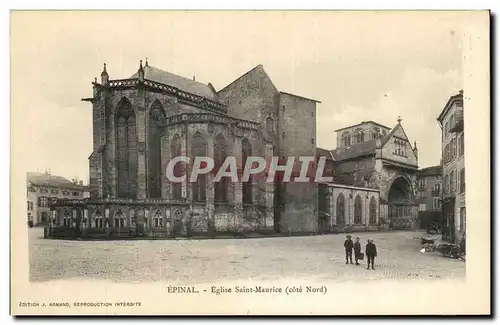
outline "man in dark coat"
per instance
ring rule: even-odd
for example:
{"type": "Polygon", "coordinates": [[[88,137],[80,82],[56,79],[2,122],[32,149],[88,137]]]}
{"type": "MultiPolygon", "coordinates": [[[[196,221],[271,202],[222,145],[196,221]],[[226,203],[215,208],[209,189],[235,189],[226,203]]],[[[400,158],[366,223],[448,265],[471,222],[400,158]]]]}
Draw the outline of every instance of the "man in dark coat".
{"type": "Polygon", "coordinates": [[[374,260],[377,255],[377,252],[376,245],[374,244],[372,239],[370,239],[369,238],[368,243],[366,246],[365,252],[367,259],[367,269],[370,269],[370,263],[372,268],[374,271],[374,260]]]}
{"type": "Polygon", "coordinates": [[[354,249],[355,263],[356,265],[360,265],[361,264],[357,261],[361,259],[361,249],[360,238],[358,237],[357,236],[354,245],[354,249]]]}
{"type": "Polygon", "coordinates": [[[347,239],[345,240],[344,244],[346,255],[346,264],[348,264],[350,260],[350,265],[351,264],[353,264],[352,259],[352,255],[354,244],[352,240],[350,235],[347,235],[347,239]]]}

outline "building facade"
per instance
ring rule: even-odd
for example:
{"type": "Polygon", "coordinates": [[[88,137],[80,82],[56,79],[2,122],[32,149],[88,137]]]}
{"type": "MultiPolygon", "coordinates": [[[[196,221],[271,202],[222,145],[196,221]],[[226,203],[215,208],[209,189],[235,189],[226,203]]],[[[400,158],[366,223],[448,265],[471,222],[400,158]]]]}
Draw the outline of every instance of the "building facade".
{"type": "Polygon", "coordinates": [[[442,178],[442,169],[441,165],[424,168],[419,170],[417,179],[418,191],[419,215],[420,224],[421,228],[426,228],[432,222],[440,222],[441,212],[442,178]]]}
{"type": "MultiPolygon", "coordinates": [[[[364,121],[355,125],[336,130],[338,147],[332,151],[334,161],[336,183],[359,188],[378,190],[378,223],[387,225],[394,229],[410,229],[414,227],[418,216],[418,208],[416,196],[418,165],[418,150],[415,142],[412,147],[399,118],[398,122],[392,129],[372,121],[364,121]]],[[[353,218],[354,225],[359,225],[360,218],[353,218]]]]}
{"type": "Polygon", "coordinates": [[[31,172],[27,174],[27,221],[33,223],[33,225],[47,225],[49,222],[51,214],[49,204],[53,199],[83,199],[89,197],[89,191],[87,187],[83,185],[83,181],[69,180],[60,176],[52,175],[48,172],[44,173],[35,173],[31,172]]]}
{"type": "Polygon", "coordinates": [[[320,148],[318,148],[317,154],[318,158],[324,157],[326,162],[323,176],[332,177],[332,181],[327,183],[318,184],[318,219],[319,225],[319,233],[340,232],[371,231],[376,231],[381,229],[380,218],[380,204],[379,189],[349,185],[344,179],[336,174],[336,162],[332,151],[320,148]]]}
{"type": "Polygon", "coordinates": [[[442,201],[442,218],[443,238],[450,241],[455,242],[459,241],[466,230],[466,216],[465,183],[466,183],[464,157],[465,153],[464,142],[464,118],[463,91],[460,91],[457,95],[451,96],[437,119],[442,130],[442,157],[443,161],[442,178],[443,182],[442,201]]]}
{"type": "Polygon", "coordinates": [[[300,183],[267,182],[262,178],[254,178],[249,182],[231,181],[227,178],[214,182],[215,173],[199,176],[195,182],[190,182],[189,164],[177,163],[174,173],[187,176],[182,183],[170,183],[165,175],[168,162],[176,156],[213,157],[218,168],[228,156],[234,156],[239,174],[250,156],[266,157],[316,156],[316,107],[317,101],[279,91],[261,66],[257,66],[219,91],[212,85],[181,77],[140,62],[139,71],[127,79],[110,80],[105,65],[99,82],[93,82],[93,97],[84,99],[93,105],[93,151],[89,158],[91,199],[83,201],[54,200],[53,205],[53,227],[60,227],[64,219],[73,217],[77,222],[78,231],[88,236],[109,232],[122,236],[171,237],[202,233],[258,231],[283,232],[314,232],[318,231],[317,210],[317,185],[313,183],[300,183]]]}

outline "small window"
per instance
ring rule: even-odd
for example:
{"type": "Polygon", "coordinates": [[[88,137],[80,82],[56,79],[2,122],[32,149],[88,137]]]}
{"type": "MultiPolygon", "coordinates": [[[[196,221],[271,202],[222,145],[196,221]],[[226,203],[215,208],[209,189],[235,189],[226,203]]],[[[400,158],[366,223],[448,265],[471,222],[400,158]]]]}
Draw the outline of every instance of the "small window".
{"type": "Polygon", "coordinates": [[[311,139],[311,144],[314,144],[314,138],[311,139]]]}
{"type": "Polygon", "coordinates": [[[282,134],[283,140],[285,137],[285,132],[283,132],[282,134]]]}
{"type": "Polygon", "coordinates": [[[60,192],[57,190],[52,190],[51,193],[53,194],[57,194],[60,192]]]}
{"type": "Polygon", "coordinates": [[[75,196],[79,196],[80,193],[78,192],[73,192],[72,195],[75,196]]]}

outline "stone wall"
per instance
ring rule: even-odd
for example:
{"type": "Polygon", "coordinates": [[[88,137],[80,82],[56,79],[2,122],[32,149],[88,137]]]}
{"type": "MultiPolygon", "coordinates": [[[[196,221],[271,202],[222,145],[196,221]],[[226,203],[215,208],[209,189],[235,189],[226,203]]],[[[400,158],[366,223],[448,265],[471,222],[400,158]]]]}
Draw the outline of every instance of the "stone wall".
{"type": "Polygon", "coordinates": [[[362,188],[338,185],[329,185],[330,201],[330,216],[331,214],[330,224],[341,229],[346,227],[351,229],[360,231],[367,230],[377,230],[380,222],[380,215],[379,192],[378,190],[367,188],[362,188]],[[362,208],[361,221],[360,223],[355,223],[355,202],[358,195],[360,199],[362,208]],[[342,222],[342,217],[338,215],[339,196],[343,196],[344,200],[344,222],[342,222]],[[375,220],[370,221],[370,202],[375,202],[375,220]]]}
{"type": "MultiPolygon", "coordinates": [[[[316,157],[316,102],[312,100],[284,93],[281,93],[280,102],[280,151],[280,155],[284,157],[295,157],[296,161],[301,156],[316,157]]],[[[316,232],[318,229],[318,217],[317,213],[318,195],[317,183],[286,183],[284,187],[284,210],[280,220],[282,232],[316,232]]]]}

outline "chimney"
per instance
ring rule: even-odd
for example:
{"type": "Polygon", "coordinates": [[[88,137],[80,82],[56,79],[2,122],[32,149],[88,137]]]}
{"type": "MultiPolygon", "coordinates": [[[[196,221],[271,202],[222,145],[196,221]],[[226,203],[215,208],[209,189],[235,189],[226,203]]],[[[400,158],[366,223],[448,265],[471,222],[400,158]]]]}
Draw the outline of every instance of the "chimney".
{"type": "Polygon", "coordinates": [[[106,65],[106,63],[104,63],[103,68],[103,70],[101,74],[101,84],[103,85],[107,85],[109,81],[109,76],[107,72],[106,65]]]}

